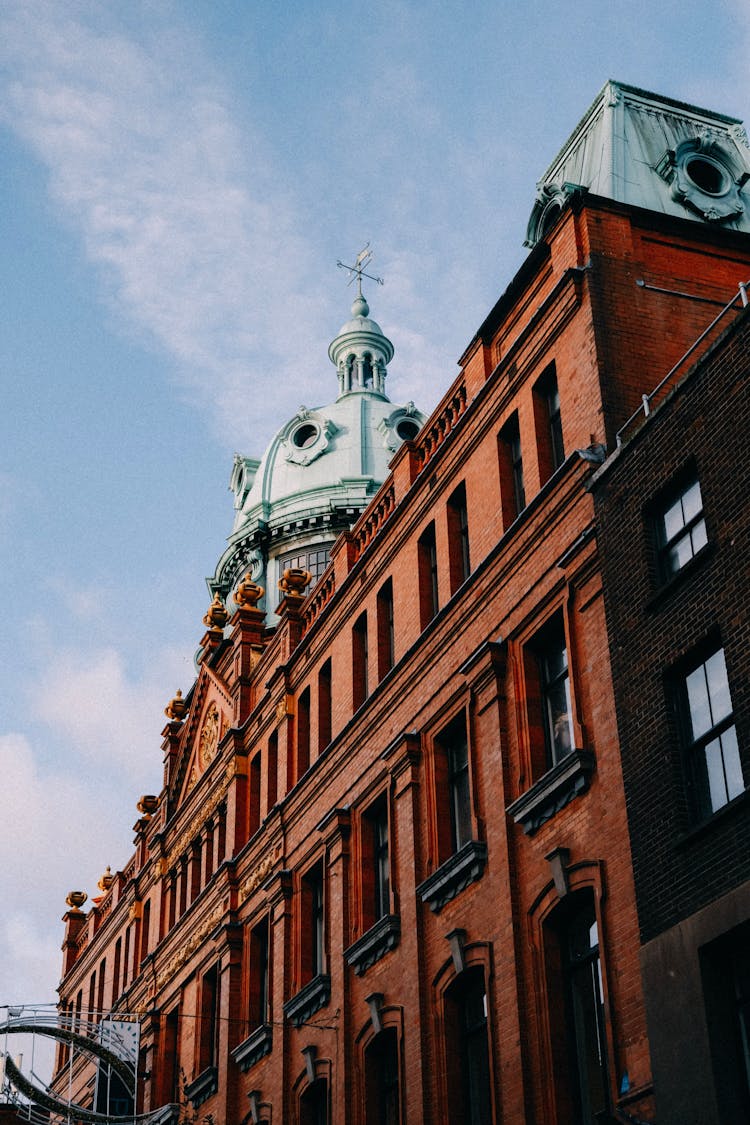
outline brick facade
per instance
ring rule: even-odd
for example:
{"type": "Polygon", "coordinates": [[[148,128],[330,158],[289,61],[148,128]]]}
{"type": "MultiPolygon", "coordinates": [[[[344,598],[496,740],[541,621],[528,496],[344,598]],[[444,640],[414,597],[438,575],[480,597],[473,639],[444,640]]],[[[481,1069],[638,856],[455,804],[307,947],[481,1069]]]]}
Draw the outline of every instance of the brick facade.
{"type": "MultiPolygon", "coordinates": [[[[142,1014],[139,1109],[233,1121],[433,1122],[472,1120],[506,1123],[665,1120],[654,1102],[635,890],[648,876],[649,828],[628,820],[613,678],[628,677],[605,615],[601,536],[622,536],[598,519],[589,483],[629,413],[704,328],[712,307],[663,290],[691,289],[710,299],[728,300],[750,263],[750,238],[579,195],[533,252],[463,353],[460,373],[416,439],[400,447],[386,482],[353,530],[336,540],[329,569],[305,599],[285,593],[274,632],[252,606],[239,608],[226,628],[208,629],[198,678],[164,730],[164,786],[156,801],[142,803],[134,856],[87,913],[68,912],[60,1009],[72,1023],[88,1006],[142,1014]],[[374,917],[375,829],[386,817],[387,907],[374,917]],[[517,426],[526,506],[519,510],[507,444],[509,422],[517,426]],[[456,540],[457,506],[465,494],[470,575],[463,580],[456,540]],[[383,591],[392,599],[393,662],[384,650],[383,591]],[[587,1027],[574,1032],[576,995],[587,1027]],[[639,832],[634,882],[630,836],[639,832]],[[437,605],[425,600],[436,577],[437,605]]],[[[674,908],[659,904],[641,912],[641,928],[667,924],[674,908]]],[[[81,1061],[72,1088],[82,1100],[91,1071],[81,1061]]],[[[61,1092],[71,1080],[62,1046],[56,1086],[61,1092]]],[[[635,564],[611,580],[636,582],[635,564]]],[[[735,829],[727,821],[720,846],[728,848],[735,829]]],[[[623,605],[642,615],[630,588],[623,605]]]]}
{"type": "Polygon", "coordinates": [[[594,488],[623,771],[627,798],[657,1094],[661,1121],[742,1122],[750,1107],[730,1095],[732,1078],[721,1079],[711,1060],[711,1036],[729,1054],[732,1027],[707,1017],[706,1006],[722,985],[710,979],[711,967],[700,961],[712,947],[723,961],[721,941],[731,943],[732,933],[750,949],[741,927],[750,921],[749,792],[719,794],[710,813],[696,804],[678,688],[686,670],[721,646],[724,652],[741,773],[750,779],[750,694],[748,690],[747,651],[750,611],[747,577],[750,554],[746,500],[750,483],[745,447],[750,419],[750,322],[747,311],[599,474],[594,488]],[[658,515],[684,481],[699,481],[707,542],[674,574],[665,579],[658,566],[658,515]]]}

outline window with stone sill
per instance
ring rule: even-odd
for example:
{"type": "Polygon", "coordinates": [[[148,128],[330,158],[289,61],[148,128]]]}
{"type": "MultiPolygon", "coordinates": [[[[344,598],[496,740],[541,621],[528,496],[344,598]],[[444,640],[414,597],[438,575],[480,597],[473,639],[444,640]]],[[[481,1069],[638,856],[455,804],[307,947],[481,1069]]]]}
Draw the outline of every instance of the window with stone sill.
{"type": "Polygon", "coordinates": [[[674,679],[674,690],[694,816],[696,820],[705,820],[745,791],[745,784],[735,725],[724,651],[721,647],[700,651],[690,664],[681,667],[674,679]]]}
{"type": "Polygon", "coordinates": [[[700,485],[694,469],[655,504],[653,511],[656,545],[657,580],[661,584],[666,583],[681,571],[708,543],[700,485]]]}
{"type": "Polygon", "coordinates": [[[531,774],[531,785],[506,810],[527,834],[532,834],[573,799],[587,790],[595,767],[595,761],[592,752],[575,747],[571,686],[568,647],[563,610],[558,610],[523,647],[522,662],[528,738],[528,768],[531,774]]]}
{"type": "Polygon", "coordinates": [[[507,529],[526,507],[523,460],[518,412],[515,412],[502,428],[498,436],[498,455],[500,474],[500,496],[503,528],[507,529]]]}
{"type": "Polygon", "coordinates": [[[400,937],[400,919],[391,912],[391,876],[389,820],[387,794],[383,793],[362,814],[359,825],[359,886],[361,907],[360,914],[360,936],[345,952],[345,958],[359,976],[397,945],[400,937]]]}
{"type": "Polygon", "coordinates": [[[551,363],[534,385],[533,402],[535,426],[540,474],[540,484],[545,483],[562,464],[565,458],[560,396],[555,364],[551,363]]]}
{"type": "Polygon", "coordinates": [[[300,989],[284,1005],[284,1014],[296,1026],[300,1026],[316,1011],[328,1003],[330,996],[330,977],[326,972],[326,920],[325,867],[322,859],[307,870],[300,880],[299,909],[296,925],[300,989]]]}
{"type": "Polygon", "coordinates": [[[436,912],[468,885],[482,876],[486,860],[486,844],[476,839],[472,794],[471,761],[466,710],[460,710],[433,739],[434,822],[439,866],[417,889],[421,897],[436,912]]]}

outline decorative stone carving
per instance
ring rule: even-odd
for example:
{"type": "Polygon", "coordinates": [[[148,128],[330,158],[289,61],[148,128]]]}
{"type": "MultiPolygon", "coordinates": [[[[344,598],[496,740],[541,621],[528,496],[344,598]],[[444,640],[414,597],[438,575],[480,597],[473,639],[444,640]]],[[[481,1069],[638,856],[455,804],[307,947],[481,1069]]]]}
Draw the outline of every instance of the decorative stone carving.
{"type": "Polygon", "coordinates": [[[66,897],[66,903],[72,913],[80,913],[80,909],[86,901],[88,896],[84,891],[70,891],[66,897]]]}
{"type": "Polygon", "coordinates": [[[220,727],[220,717],[216,704],[212,702],[208,708],[203,723],[199,738],[198,758],[201,768],[205,769],[215,755],[219,743],[220,727]]]}
{"type": "Polygon", "coordinates": [[[209,630],[216,631],[222,631],[228,620],[229,616],[225,606],[218,593],[215,593],[212,602],[203,618],[203,622],[209,630]]]}
{"type": "Polygon", "coordinates": [[[312,575],[309,571],[298,568],[289,568],[284,571],[282,578],[278,581],[278,587],[286,597],[297,598],[301,599],[305,597],[305,589],[312,579],[312,575]]]}
{"type": "Polygon", "coordinates": [[[187,712],[187,705],[185,700],[183,699],[181,690],[178,689],[175,695],[164,710],[165,715],[171,720],[181,722],[184,718],[187,712]]]}
{"type": "Polygon", "coordinates": [[[329,438],[335,434],[337,427],[332,421],[316,411],[312,411],[301,405],[299,410],[286,426],[281,436],[281,440],[286,460],[299,465],[306,466],[323,454],[329,446],[329,438]]]}
{"type": "Polygon", "coordinates": [[[241,580],[236,589],[233,596],[236,605],[243,608],[245,607],[256,608],[258,603],[263,596],[265,592],[264,588],[252,581],[251,573],[248,571],[241,580]]]}
{"type": "Polygon", "coordinates": [[[735,219],[744,212],[745,207],[739,193],[749,176],[738,157],[714,130],[705,127],[691,139],[680,143],[676,149],[665,152],[655,169],[668,185],[671,197],[702,216],[706,221],[717,222],[735,219]]]}

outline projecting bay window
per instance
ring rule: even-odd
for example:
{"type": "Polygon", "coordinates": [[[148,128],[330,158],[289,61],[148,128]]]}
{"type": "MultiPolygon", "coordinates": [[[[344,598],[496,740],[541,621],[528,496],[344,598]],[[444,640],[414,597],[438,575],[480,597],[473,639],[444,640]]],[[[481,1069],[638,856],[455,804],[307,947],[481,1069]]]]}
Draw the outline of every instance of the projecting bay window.
{"type": "Polygon", "coordinates": [[[698,819],[708,817],[744,791],[745,785],[735,726],[723,648],[717,648],[682,676],[678,684],[678,705],[695,813],[698,819]]]}
{"type": "Polygon", "coordinates": [[[449,553],[449,566],[451,594],[455,593],[468,578],[471,572],[469,546],[469,532],[467,498],[465,485],[463,482],[453,493],[448,501],[447,510],[449,553]]]}
{"type": "Polygon", "coordinates": [[[424,531],[418,541],[418,582],[420,621],[420,628],[424,629],[438,612],[439,606],[437,553],[435,531],[435,526],[432,522],[424,531]]]}

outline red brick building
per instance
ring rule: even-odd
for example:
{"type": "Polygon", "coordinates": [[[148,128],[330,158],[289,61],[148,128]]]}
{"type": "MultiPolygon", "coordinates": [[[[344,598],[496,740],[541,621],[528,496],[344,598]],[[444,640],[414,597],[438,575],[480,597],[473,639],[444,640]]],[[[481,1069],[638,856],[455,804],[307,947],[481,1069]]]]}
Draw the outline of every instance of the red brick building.
{"type": "MultiPolygon", "coordinates": [[[[714,302],[727,302],[750,269],[750,228],[742,190],[750,165],[739,122],[609,82],[543,180],[529,226],[530,255],[464,351],[457,377],[426,421],[412,407],[384,408],[376,425],[393,457],[384,482],[360,469],[361,503],[349,507],[350,529],[331,541],[347,511],[336,497],[287,519],[286,496],[267,489],[263,519],[238,524],[215,577],[195,683],[167,709],[163,790],[139,803],[135,853],[86,914],[76,905],[67,912],[60,1005],[67,1027],[107,1013],[137,1013],[139,1028],[137,1108],[166,1120],[196,1116],[215,1122],[537,1122],[543,1125],[665,1119],[653,1086],[637,906],[592,479],[630,413],[706,327],[714,302]],[[325,551],[331,562],[306,594],[306,574],[287,567],[277,605],[270,590],[288,557],[302,564],[325,551]],[[261,572],[268,586],[265,603],[254,580],[261,572]]],[[[330,347],[339,377],[339,405],[381,393],[390,353],[365,304],[354,304],[353,317],[330,347]]],[[[278,436],[299,489],[314,456],[319,470],[346,430],[322,408],[295,418],[278,436]]],[[[55,1090],[91,1105],[93,1065],[62,1042],[55,1090]]],[[[253,488],[269,484],[270,452],[262,463],[240,458],[233,479],[239,512],[250,512],[253,488]]]]}

